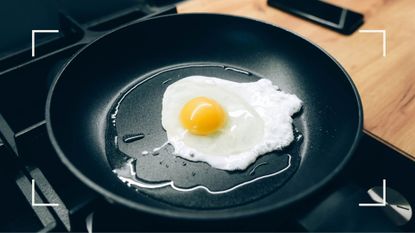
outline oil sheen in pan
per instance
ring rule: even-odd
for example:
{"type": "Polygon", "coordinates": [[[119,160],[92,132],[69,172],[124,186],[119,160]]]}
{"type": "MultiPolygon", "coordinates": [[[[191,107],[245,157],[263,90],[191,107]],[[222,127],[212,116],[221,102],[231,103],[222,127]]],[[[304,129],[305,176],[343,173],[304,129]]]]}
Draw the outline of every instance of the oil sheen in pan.
{"type": "Polygon", "coordinates": [[[167,136],[161,125],[161,106],[163,94],[168,85],[182,78],[193,75],[201,75],[222,78],[233,81],[242,82],[250,82],[258,80],[259,76],[236,67],[217,65],[196,64],[175,67],[161,71],[139,80],[123,93],[118,99],[108,117],[108,126],[106,136],[106,151],[109,162],[119,179],[129,186],[158,200],[180,206],[203,209],[210,208],[224,208],[254,201],[274,191],[284,184],[293,174],[297,169],[300,163],[302,121],[295,117],[294,122],[296,128],[294,132],[297,140],[288,147],[282,151],[276,151],[262,156],[253,164],[245,170],[229,172],[212,168],[206,163],[188,161],[172,155],[173,147],[166,142],[167,136]]]}

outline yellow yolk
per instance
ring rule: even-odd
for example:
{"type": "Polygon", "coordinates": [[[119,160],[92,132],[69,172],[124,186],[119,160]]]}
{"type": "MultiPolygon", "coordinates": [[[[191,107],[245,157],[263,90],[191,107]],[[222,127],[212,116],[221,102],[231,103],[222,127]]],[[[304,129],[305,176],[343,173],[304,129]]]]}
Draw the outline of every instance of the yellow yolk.
{"type": "Polygon", "coordinates": [[[214,133],[221,128],[222,128],[226,121],[226,114],[224,110],[220,104],[214,100],[204,97],[196,97],[187,102],[183,107],[180,113],[180,120],[184,128],[188,130],[192,134],[204,136],[214,133]]]}

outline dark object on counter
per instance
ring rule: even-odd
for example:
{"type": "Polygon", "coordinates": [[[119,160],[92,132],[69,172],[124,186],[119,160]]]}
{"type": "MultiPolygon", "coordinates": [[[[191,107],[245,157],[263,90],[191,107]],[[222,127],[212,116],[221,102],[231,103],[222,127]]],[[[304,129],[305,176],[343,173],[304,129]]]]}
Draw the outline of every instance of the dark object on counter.
{"type": "Polygon", "coordinates": [[[268,0],[268,5],[274,7],[315,23],[340,33],[347,35],[351,34],[359,28],[364,22],[364,17],[362,14],[343,8],[318,0],[268,0]]]}

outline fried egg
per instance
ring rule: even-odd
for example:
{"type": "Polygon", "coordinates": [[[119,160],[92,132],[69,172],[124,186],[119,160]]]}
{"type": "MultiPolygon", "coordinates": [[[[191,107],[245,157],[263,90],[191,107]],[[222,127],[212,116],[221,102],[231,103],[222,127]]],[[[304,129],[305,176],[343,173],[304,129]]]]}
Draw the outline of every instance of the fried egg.
{"type": "Polygon", "coordinates": [[[168,141],[174,148],[174,155],[178,156],[191,161],[202,161],[217,169],[232,171],[245,169],[263,154],[286,147],[294,140],[292,115],[301,109],[302,101],[295,95],[282,92],[267,79],[261,79],[255,82],[245,83],[239,83],[212,77],[198,76],[191,76],[179,80],[168,86],[164,94],[162,104],[162,125],[166,132],[168,141]]]}

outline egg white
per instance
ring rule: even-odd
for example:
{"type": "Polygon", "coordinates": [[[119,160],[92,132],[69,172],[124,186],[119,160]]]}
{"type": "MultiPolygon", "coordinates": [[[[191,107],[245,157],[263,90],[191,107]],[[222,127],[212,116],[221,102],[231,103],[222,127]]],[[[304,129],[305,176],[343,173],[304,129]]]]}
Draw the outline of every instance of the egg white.
{"type": "Polygon", "coordinates": [[[277,86],[274,86],[270,80],[264,79],[249,83],[239,83],[212,77],[198,76],[191,76],[182,79],[170,85],[164,93],[162,107],[162,126],[166,131],[169,143],[173,145],[175,155],[193,161],[203,161],[215,168],[225,170],[241,170],[245,169],[263,154],[276,150],[280,150],[290,144],[294,139],[292,123],[292,115],[301,109],[302,102],[297,96],[279,91],[277,86]],[[182,108],[189,100],[201,96],[216,100],[224,109],[228,117],[225,126],[213,135],[203,136],[193,135],[182,126],[179,116],[182,108]]]}

